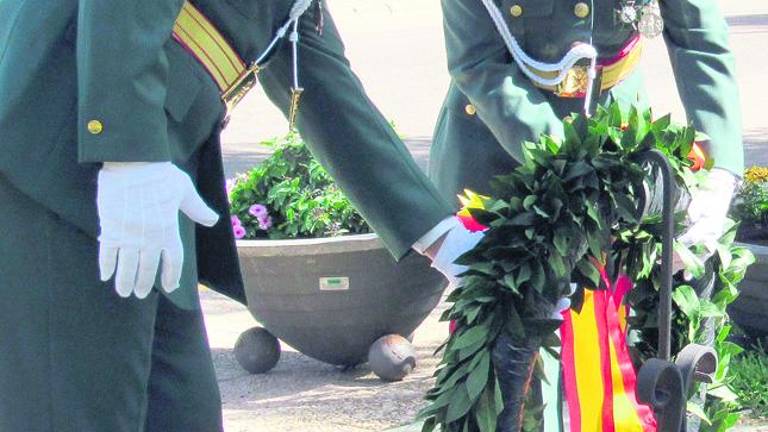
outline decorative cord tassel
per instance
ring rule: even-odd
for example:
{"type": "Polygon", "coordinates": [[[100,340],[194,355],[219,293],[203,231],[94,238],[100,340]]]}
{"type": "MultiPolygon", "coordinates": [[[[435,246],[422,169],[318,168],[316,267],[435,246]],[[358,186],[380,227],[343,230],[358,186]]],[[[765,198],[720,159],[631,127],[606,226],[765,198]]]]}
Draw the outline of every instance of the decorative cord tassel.
{"type": "MultiPolygon", "coordinates": [[[[291,101],[288,118],[289,124],[289,130],[294,130],[300,104],[300,100],[304,89],[300,87],[298,65],[299,20],[309,8],[314,0],[296,0],[289,13],[289,16],[285,23],[277,30],[275,35],[266,48],[251,65],[251,68],[258,68],[266,59],[271,53],[279,40],[285,37],[290,29],[289,41],[291,42],[292,50],[293,84],[291,88],[291,101]]],[[[322,15],[322,7],[320,4],[321,12],[322,15]]]]}
{"type": "Polygon", "coordinates": [[[289,38],[292,45],[293,78],[293,85],[291,89],[291,102],[289,114],[289,130],[294,131],[300,104],[300,100],[304,89],[300,85],[299,81],[298,58],[298,45],[299,39],[298,24],[299,22],[297,18],[293,23],[293,30],[289,38]]]}

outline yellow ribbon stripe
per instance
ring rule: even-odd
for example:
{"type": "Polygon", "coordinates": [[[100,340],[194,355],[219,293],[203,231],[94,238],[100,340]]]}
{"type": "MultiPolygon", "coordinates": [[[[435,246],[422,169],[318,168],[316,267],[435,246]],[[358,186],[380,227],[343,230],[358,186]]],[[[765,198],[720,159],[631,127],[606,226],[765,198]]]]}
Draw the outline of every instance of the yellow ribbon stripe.
{"type": "Polygon", "coordinates": [[[595,291],[585,289],[583,305],[580,313],[571,310],[574,338],[573,342],[574,348],[574,358],[576,366],[576,382],[578,389],[578,395],[581,412],[581,423],[578,430],[582,432],[603,432],[603,406],[605,402],[605,383],[601,371],[604,366],[600,348],[600,336],[597,329],[598,328],[595,299],[595,291]]]}
{"type": "MultiPolygon", "coordinates": [[[[601,91],[609,90],[623,81],[637,66],[642,56],[642,41],[638,41],[626,54],[624,57],[609,65],[599,67],[598,71],[601,75],[601,91]]],[[[565,81],[574,80],[575,90],[574,94],[563,94],[562,97],[583,97],[585,93],[588,82],[587,68],[584,66],[574,66],[566,77],[565,81]]],[[[552,71],[546,72],[531,68],[531,71],[538,76],[545,79],[555,79],[560,73],[560,71],[552,71]]],[[[541,85],[534,82],[534,85],[542,89],[550,91],[557,92],[560,86],[541,85]]]]}
{"type": "Polygon", "coordinates": [[[642,43],[638,42],[636,46],[621,60],[611,65],[607,66],[602,69],[602,90],[607,90],[618,84],[630,74],[638,64],[642,56],[642,43]]]}
{"type": "Polygon", "coordinates": [[[228,90],[246,70],[246,66],[239,56],[217,29],[196,7],[186,1],[173,27],[173,36],[178,41],[194,55],[212,77],[222,92],[228,90]]]}
{"type": "Polygon", "coordinates": [[[610,343],[611,375],[612,381],[614,430],[622,432],[644,432],[643,425],[637,411],[637,408],[629,398],[624,383],[624,377],[622,373],[615,343],[611,339],[610,343]]]}

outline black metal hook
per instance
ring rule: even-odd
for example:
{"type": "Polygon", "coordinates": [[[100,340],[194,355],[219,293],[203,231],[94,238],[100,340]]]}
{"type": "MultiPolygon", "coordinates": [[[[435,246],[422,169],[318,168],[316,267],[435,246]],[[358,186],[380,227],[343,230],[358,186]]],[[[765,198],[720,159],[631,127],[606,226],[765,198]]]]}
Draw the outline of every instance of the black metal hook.
{"type": "MultiPolygon", "coordinates": [[[[662,244],[661,281],[659,293],[659,324],[658,357],[663,360],[671,360],[671,334],[672,328],[671,324],[672,308],[672,273],[674,229],[674,202],[675,188],[674,173],[666,156],[660,150],[652,149],[636,155],[639,162],[647,161],[655,165],[659,168],[662,179],[663,197],[662,222],[662,244]]],[[[646,201],[650,198],[646,196],[646,201]]]]}
{"type": "MultiPolygon", "coordinates": [[[[672,273],[672,261],[674,234],[674,204],[675,189],[674,174],[671,166],[665,155],[659,150],[654,149],[638,154],[637,160],[651,162],[658,167],[662,176],[663,198],[662,223],[662,262],[661,281],[659,293],[659,327],[658,358],[648,360],[638,371],[638,399],[652,407],[656,415],[658,430],[663,432],[684,431],[686,427],[686,402],[694,387],[694,382],[712,382],[712,376],[716,372],[718,360],[714,349],[700,345],[692,344],[685,347],[678,355],[675,364],[671,363],[672,273]]],[[[648,208],[647,193],[642,208],[648,208]]]]}

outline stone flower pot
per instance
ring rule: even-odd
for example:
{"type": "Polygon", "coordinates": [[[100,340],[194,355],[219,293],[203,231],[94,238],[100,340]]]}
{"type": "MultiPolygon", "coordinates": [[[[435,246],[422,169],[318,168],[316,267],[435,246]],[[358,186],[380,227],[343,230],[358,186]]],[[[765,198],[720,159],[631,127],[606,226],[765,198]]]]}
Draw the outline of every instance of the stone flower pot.
{"type": "MultiPolygon", "coordinates": [[[[414,253],[397,264],[374,233],[330,238],[287,240],[260,240],[238,241],[238,253],[244,277],[249,310],[264,329],[251,329],[242,335],[235,352],[242,366],[254,373],[266,372],[276,363],[279,356],[279,345],[264,334],[271,334],[308,356],[333,365],[351,366],[366,362],[371,346],[381,337],[395,335],[409,337],[439,302],[446,285],[445,280],[440,273],[430,268],[428,260],[414,253]]],[[[391,367],[412,368],[415,361],[409,342],[398,336],[385,338],[375,345],[380,352],[382,346],[390,350],[385,353],[378,352],[391,363],[399,361],[404,364],[391,367]]],[[[383,378],[388,378],[375,370],[383,378]]]]}
{"type": "Polygon", "coordinates": [[[756,262],[748,269],[744,279],[739,286],[740,296],[729,308],[729,313],[732,319],[750,336],[756,338],[762,338],[768,336],[768,247],[756,244],[742,243],[741,245],[746,247],[756,256],[756,262]]]}

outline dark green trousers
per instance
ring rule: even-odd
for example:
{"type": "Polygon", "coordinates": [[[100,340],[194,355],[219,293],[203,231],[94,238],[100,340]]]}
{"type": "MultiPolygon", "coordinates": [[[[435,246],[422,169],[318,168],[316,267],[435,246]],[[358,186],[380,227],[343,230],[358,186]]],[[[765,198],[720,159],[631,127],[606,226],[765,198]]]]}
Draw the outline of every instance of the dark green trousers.
{"type": "Polygon", "coordinates": [[[214,432],[222,430],[221,403],[200,309],[182,310],[154,291],[146,300],[118,298],[111,283],[101,283],[98,276],[97,242],[14,188],[0,174],[0,431],[49,432],[214,432]]]}

